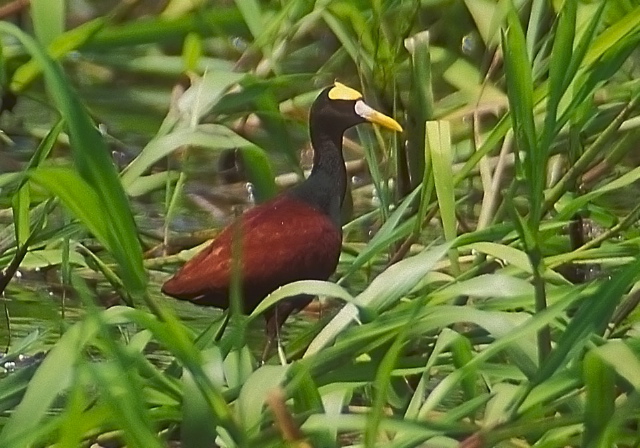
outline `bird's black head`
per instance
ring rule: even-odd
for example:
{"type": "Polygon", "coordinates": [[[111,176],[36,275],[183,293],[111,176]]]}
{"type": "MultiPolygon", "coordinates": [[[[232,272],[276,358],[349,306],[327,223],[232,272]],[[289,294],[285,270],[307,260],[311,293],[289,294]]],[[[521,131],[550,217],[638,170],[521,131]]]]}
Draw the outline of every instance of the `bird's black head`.
{"type": "Polygon", "coordinates": [[[336,81],[333,85],[328,87],[323,90],[316,99],[311,107],[310,118],[311,122],[326,129],[330,129],[341,132],[355,125],[366,122],[375,123],[396,131],[402,131],[402,127],[393,119],[373,109],[364,103],[361,93],[336,81]]]}

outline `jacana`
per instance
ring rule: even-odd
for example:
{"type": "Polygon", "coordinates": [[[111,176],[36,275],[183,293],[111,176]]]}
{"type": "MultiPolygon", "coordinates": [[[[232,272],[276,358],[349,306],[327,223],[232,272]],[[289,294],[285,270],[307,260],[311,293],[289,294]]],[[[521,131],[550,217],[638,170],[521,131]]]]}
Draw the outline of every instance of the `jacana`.
{"type": "MultiPolygon", "coordinates": [[[[310,137],[314,152],[313,168],[309,177],[296,187],[248,211],[240,217],[240,228],[233,224],[224,229],[210,245],[187,262],[161,289],[165,294],[201,305],[228,309],[232,266],[232,239],[240,235],[241,290],[245,312],[249,313],[270,293],[283,285],[300,280],[326,280],[335,272],[341,249],[342,236],[341,225],[341,207],[345,196],[347,181],[342,149],[343,134],[348,128],[364,122],[371,122],[399,132],[403,129],[395,120],[373,109],[364,103],[361,93],[337,82],[322,91],[312,105],[310,112],[310,137]]],[[[292,312],[302,309],[312,300],[312,296],[302,295],[282,301],[265,313],[268,340],[263,355],[263,361],[281,325],[292,312]]]]}

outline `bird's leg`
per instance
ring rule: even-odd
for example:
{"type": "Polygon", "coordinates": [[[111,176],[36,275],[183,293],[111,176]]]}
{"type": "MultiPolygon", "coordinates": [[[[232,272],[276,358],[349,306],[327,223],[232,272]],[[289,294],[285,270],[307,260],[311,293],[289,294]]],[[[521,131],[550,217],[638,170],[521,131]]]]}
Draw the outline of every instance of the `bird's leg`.
{"type": "Polygon", "coordinates": [[[277,340],[278,347],[280,347],[280,328],[292,310],[287,305],[286,307],[286,302],[281,304],[277,304],[272,311],[265,312],[267,341],[262,354],[261,364],[264,364],[268,358],[274,340],[277,340]]]}
{"type": "Polygon", "coordinates": [[[283,364],[287,362],[281,346],[280,335],[280,328],[290,314],[294,311],[302,309],[311,301],[313,297],[309,295],[298,295],[284,301],[280,302],[273,308],[265,313],[267,340],[265,347],[263,351],[261,361],[263,365],[266,361],[273,343],[276,339],[279,349],[278,351],[283,364]]]}
{"type": "MultiPolygon", "coordinates": [[[[267,337],[267,341],[264,348],[261,356],[260,365],[264,365],[265,364],[270,351],[271,346],[273,342],[273,338],[272,336],[268,334],[267,337]]],[[[269,325],[268,321],[266,325],[269,325]]]]}
{"type": "MultiPolygon", "coordinates": [[[[277,351],[280,361],[281,365],[287,365],[286,355],[285,355],[280,336],[280,332],[281,326],[284,322],[285,319],[283,319],[281,324],[276,326],[276,335],[277,351]]],[[[278,321],[279,308],[278,310],[277,306],[275,311],[276,321],[278,321]]]]}

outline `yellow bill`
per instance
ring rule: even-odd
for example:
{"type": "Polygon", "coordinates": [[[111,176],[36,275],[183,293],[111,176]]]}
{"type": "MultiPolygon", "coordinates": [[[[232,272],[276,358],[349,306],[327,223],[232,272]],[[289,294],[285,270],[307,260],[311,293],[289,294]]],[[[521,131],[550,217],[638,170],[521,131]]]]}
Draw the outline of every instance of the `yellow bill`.
{"type": "Polygon", "coordinates": [[[392,118],[385,115],[375,110],[366,104],[362,100],[358,100],[355,105],[355,112],[360,116],[369,122],[374,123],[395,131],[401,132],[404,130],[401,126],[397,121],[392,118]]]}

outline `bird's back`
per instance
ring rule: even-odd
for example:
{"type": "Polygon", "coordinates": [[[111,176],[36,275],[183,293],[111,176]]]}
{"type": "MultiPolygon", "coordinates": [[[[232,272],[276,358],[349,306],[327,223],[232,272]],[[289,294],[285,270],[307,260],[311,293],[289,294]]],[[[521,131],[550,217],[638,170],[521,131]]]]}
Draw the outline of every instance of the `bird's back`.
{"type": "Polygon", "coordinates": [[[341,245],[341,231],[327,215],[301,200],[285,194],[246,212],[238,221],[241,225],[239,229],[233,224],[225,228],[211,244],[188,262],[169,280],[163,285],[162,291],[171,296],[199,304],[225,308],[229,307],[229,292],[231,281],[233,235],[240,236],[241,258],[241,281],[243,298],[246,312],[253,310],[264,297],[282,285],[299,280],[327,280],[337,266],[341,245]]]}

